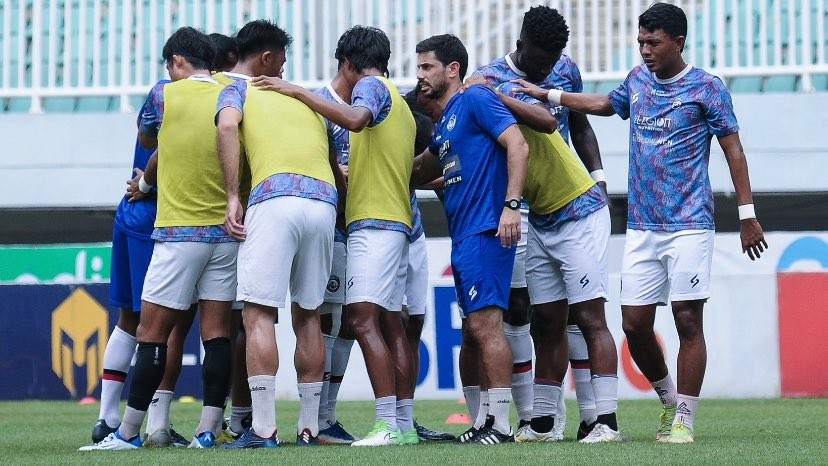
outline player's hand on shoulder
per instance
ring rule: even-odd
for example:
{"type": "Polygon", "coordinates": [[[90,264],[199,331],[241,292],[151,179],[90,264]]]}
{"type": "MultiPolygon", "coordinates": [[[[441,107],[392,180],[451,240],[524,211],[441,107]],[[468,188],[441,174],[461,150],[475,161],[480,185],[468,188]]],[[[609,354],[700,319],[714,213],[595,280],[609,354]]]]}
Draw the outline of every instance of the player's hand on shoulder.
{"type": "Polygon", "coordinates": [[[266,90],[275,91],[294,98],[300,88],[297,86],[277,77],[264,76],[253,77],[252,83],[254,86],[262,90],[266,90]]]}
{"type": "Polygon", "coordinates": [[[504,207],[500,220],[496,236],[498,236],[501,240],[501,245],[506,248],[515,247],[520,240],[521,234],[521,217],[520,210],[504,207]]]}
{"type": "Polygon", "coordinates": [[[517,93],[526,94],[540,101],[545,102],[549,99],[547,97],[548,91],[538,86],[523,79],[517,79],[509,81],[518,85],[521,87],[514,88],[513,92],[517,93]]]}
{"type": "Polygon", "coordinates": [[[761,257],[761,255],[768,247],[762,228],[756,218],[750,218],[740,221],[740,236],[743,253],[747,253],[751,260],[755,260],[761,257]]]}
{"type": "Polygon", "coordinates": [[[458,92],[462,93],[474,86],[482,86],[494,89],[485,77],[477,75],[478,76],[472,76],[466,79],[458,92]]]}
{"type": "Polygon", "coordinates": [[[134,172],[136,176],[130,180],[127,181],[127,187],[125,196],[129,202],[134,202],[145,198],[146,194],[140,191],[138,185],[138,181],[143,175],[143,171],[138,168],[134,168],[133,172],[134,172]]]}

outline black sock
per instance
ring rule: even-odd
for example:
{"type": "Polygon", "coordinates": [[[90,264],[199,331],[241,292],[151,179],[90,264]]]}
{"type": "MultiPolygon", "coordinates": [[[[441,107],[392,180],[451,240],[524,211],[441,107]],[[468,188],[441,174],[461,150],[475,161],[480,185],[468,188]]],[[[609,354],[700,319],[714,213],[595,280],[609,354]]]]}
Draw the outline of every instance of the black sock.
{"type": "Polygon", "coordinates": [[[136,354],[136,362],[127,405],[136,410],[146,412],[159,385],[164,376],[167,352],[167,345],[159,343],[138,343],[136,354]]]}
{"type": "Polygon", "coordinates": [[[598,415],[597,419],[597,423],[605,424],[613,430],[618,431],[617,421],[616,417],[616,413],[611,413],[598,415]]]}
{"type": "Polygon", "coordinates": [[[531,419],[530,424],[532,430],[538,433],[547,433],[551,431],[554,425],[554,416],[542,416],[540,417],[535,417],[531,419]]]}
{"type": "Polygon", "coordinates": [[[222,337],[209,340],[203,342],[205,355],[202,367],[204,406],[208,406],[222,408],[225,403],[230,384],[230,378],[232,370],[232,360],[230,340],[222,337]]]}

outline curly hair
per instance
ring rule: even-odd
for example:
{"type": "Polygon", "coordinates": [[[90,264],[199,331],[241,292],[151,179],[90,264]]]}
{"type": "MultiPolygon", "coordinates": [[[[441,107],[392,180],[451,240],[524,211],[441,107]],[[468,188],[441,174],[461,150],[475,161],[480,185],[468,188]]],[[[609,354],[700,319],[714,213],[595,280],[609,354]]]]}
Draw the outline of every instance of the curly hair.
{"type": "Polygon", "coordinates": [[[569,30],[565,20],[561,14],[555,9],[541,5],[531,8],[525,13],[520,35],[522,39],[527,39],[534,45],[546,51],[559,51],[566,47],[569,36],[569,30]]]}
{"type": "Polygon", "coordinates": [[[639,16],[639,27],[651,32],[661,30],[671,37],[676,38],[681,36],[686,37],[688,29],[687,17],[684,12],[680,7],[666,3],[655,3],[639,16]]]}

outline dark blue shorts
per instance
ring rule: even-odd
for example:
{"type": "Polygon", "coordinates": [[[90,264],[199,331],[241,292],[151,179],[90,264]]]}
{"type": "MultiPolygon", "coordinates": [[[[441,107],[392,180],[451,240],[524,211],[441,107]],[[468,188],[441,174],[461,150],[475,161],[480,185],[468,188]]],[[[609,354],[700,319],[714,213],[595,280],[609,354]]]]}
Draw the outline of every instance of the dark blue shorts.
{"type": "Polygon", "coordinates": [[[495,231],[488,231],[467,237],[460,241],[452,244],[451,261],[458,301],[460,307],[466,315],[486,307],[496,307],[507,310],[511,288],[511,277],[515,259],[516,247],[506,248],[501,246],[500,238],[495,236],[495,231]]]}
{"type": "Polygon", "coordinates": [[[113,239],[111,264],[110,301],[111,305],[120,308],[131,309],[135,312],[140,312],[141,306],[141,297],[145,276],[152,256],[154,241],[148,238],[144,239],[129,235],[116,224],[113,230],[113,239]]]}

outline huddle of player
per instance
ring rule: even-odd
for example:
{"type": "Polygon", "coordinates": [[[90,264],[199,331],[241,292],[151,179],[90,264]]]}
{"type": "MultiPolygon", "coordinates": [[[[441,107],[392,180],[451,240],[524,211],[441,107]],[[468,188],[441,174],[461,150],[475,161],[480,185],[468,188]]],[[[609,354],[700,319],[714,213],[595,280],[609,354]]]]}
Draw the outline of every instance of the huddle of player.
{"type": "Polygon", "coordinates": [[[112,259],[123,253],[122,270],[113,265],[113,303],[123,309],[105,355],[101,413],[88,450],[131,449],[146,445],[188,444],[169,425],[169,404],[180,367],[181,345],[198,302],[203,346],[204,407],[190,447],[276,448],[275,375],[279,365],[273,323],[289,292],[300,405],[296,444],[347,443],[356,446],[400,445],[449,438],[414,424],[413,406],[427,279],[425,243],[412,188],[440,183],[452,242],[451,260],[459,306],[464,316],[460,367],[463,391],[475,424],[456,440],[463,443],[550,442],[562,439],[566,416],[560,386],[571,360],[580,410],[578,437],[583,444],[622,441],[617,419],[617,356],[603,313],[608,294],[607,247],[610,231],[609,206],[597,142],[585,114],[618,115],[631,120],[628,233],[622,269],[622,320],[632,356],[663,402],[658,441],[694,442],[694,418],[706,361],[702,323],[702,307],[708,296],[713,237],[712,198],[707,172],[711,136],[717,136],[730,166],[742,223],[742,249],[753,259],[767,247],[753,210],[747,167],[729,94],[719,79],[685,64],[681,56],[687,31],[686,15],[678,7],[658,2],[638,17],[642,64],[610,95],[584,94],[577,65],[562,53],[570,33],[560,13],[543,5],[528,10],[515,51],[479,69],[464,83],[469,59],[461,41],[449,34],[430,37],[417,44],[418,86],[405,100],[388,78],[389,40],[376,28],[356,26],[343,33],[336,48],[338,71],[331,84],[314,93],[280,79],[291,37],[268,20],[251,21],[235,35],[237,64],[217,74],[215,41],[190,27],[171,35],[162,52],[171,80],[153,87],[140,116],[135,176],[117,215],[112,259]],[[354,339],[361,347],[376,401],[376,423],[361,441],[348,434],[336,417],[336,397],[354,339]],[[673,383],[653,331],[655,308],[670,298],[680,340],[678,387],[673,383]],[[128,213],[158,197],[154,228],[129,228],[128,213]],[[126,410],[119,420],[117,403],[134,350],[136,361],[126,410]],[[137,283],[141,265],[131,264],[134,242],[152,251],[143,283],[137,283]],[[228,426],[222,426],[233,371],[233,406],[228,426]],[[513,398],[520,418],[517,433],[510,426],[509,409],[513,398]],[[138,434],[149,409],[146,440],[138,434]],[[231,311],[234,299],[243,303],[243,313],[231,311]],[[532,379],[532,344],[538,361],[532,379]],[[568,147],[570,136],[580,161],[568,147]]]}

